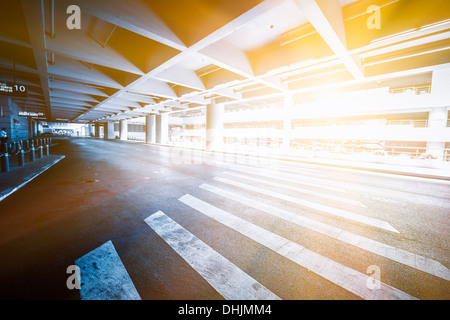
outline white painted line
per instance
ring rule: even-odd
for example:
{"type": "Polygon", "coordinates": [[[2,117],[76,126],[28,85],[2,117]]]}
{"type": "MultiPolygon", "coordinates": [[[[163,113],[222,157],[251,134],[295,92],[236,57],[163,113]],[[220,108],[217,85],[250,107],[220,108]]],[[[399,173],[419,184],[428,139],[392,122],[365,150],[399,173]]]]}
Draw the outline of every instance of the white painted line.
{"type": "MultiPolygon", "coordinates": [[[[279,162],[270,162],[265,165],[256,165],[255,167],[256,169],[265,170],[277,171],[290,174],[291,173],[299,175],[307,175],[318,177],[325,177],[327,176],[323,173],[318,172],[318,168],[320,168],[321,167],[316,167],[316,169],[308,168],[300,166],[295,166],[291,165],[283,164],[278,161],[279,162]]],[[[236,164],[236,166],[241,166],[245,167],[245,165],[240,164],[236,164]]]]}
{"type": "Polygon", "coordinates": [[[347,203],[348,204],[365,208],[367,207],[363,204],[361,202],[345,198],[339,196],[335,196],[327,193],[323,193],[310,190],[311,189],[300,188],[293,186],[265,180],[231,172],[223,172],[223,174],[230,175],[236,177],[241,178],[252,181],[269,185],[279,188],[307,194],[327,199],[339,202],[347,203]]]}
{"type": "Polygon", "coordinates": [[[281,299],[228,260],[162,212],[159,211],[145,219],[146,223],[160,236],[192,267],[220,294],[227,300],[277,300],[281,299]]]}
{"type": "Polygon", "coordinates": [[[306,208],[312,209],[329,214],[360,223],[393,232],[400,233],[388,223],[384,221],[368,217],[348,211],[316,203],[290,196],[256,187],[246,184],[228,179],[225,178],[215,177],[214,180],[218,181],[238,187],[255,192],[271,197],[277,198],[283,200],[294,203],[306,208]]]}
{"type": "Polygon", "coordinates": [[[80,294],[82,300],[141,300],[139,295],[134,286],[134,285],[125,268],[111,241],[109,241],[82,257],[75,262],[80,269],[80,294]]]}
{"type": "Polygon", "coordinates": [[[253,168],[248,168],[244,169],[233,166],[234,167],[226,167],[234,171],[235,171],[257,175],[262,177],[271,178],[287,182],[303,185],[310,187],[314,187],[335,192],[343,193],[347,193],[346,189],[338,188],[329,186],[329,181],[327,182],[324,180],[319,183],[305,181],[305,177],[300,176],[293,174],[284,174],[280,172],[273,171],[267,170],[260,170],[253,168]]]}
{"type": "Polygon", "coordinates": [[[201,200],[187,194],[178,199],[185,204],[209,217],[242,234],[288,259],[313,272],[348,291],[364,299],[381,299],[385,300],[390,299],[397,299],[406,300],[415,298],[406,293],[384,283],[378,281],[379,289],[370,289],[367,283],[373,279],[368,276],[314,252],[298,244],[284,238],[225,211],[201,200]]]}
{"type": "Polygon", "coordinates": [[[279,173],[290,175],[293,174],[297,176],[312,178],[315,177],[319,178],[326,179],[326,175],[315,172],[308,172],[309,169],[297,168],[289,168],[280,164],[276,164],[272,165],[269,164],[265,166],[255,165],[257,166],[251,166],[240,164],[232,164],[230,168],[238,168],[242,170],[247,170],[248,167],[254,170],[259,170],[264,172],[279,173]]]}
{"type": "Polygon", "coordinates": [[[41,174],[60,161],[66,157],[64,156],[60,156],[60,158],[45,166],[44,166],[40,172],[34,173],[28,176],[24,179],[25,181],[18,186],[13,188],[8,189],[1,193],[0,194],[0,201],[4,200],[6,198],[21,188],[34,179],[41,174]]]}
{"type": "Polygon", "coordinates": [[[278,217],[285,220],[338,240],[384,257],[443,279],[450,281],[450,271],[443,265],[439,262],[380,242],[348,232],[338,228],[313,220],[274,206],[266,204],[256,200],[206,184],[202,184],[200,188],[245,205],[278,217]]]}

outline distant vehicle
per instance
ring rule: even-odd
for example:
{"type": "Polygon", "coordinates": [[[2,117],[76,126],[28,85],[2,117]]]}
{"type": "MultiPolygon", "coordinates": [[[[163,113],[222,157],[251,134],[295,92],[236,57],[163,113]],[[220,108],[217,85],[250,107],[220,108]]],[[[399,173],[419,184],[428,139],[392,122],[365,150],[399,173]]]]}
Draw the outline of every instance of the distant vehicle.
{"type": "Polygon", "coordinates": [[[384,146],[382,146],[378,144],[368,144],[364,145],[365,150],[369,151],[372,155],[379,155],[384,156],[387,154],[383,147],[384,146]]]}
{"type": "Polygon", "coordinates": [[[43,130],[43,134],[42,132],[41,136],[46,136],[50,137],[51,136],[55,136],[55,133],[53,129],[45,128],[43,130]]]}
{"type": "Polygon", "coordinates": [[[382,149],[376,149],[372,151],[372,154],[375,155],[379,155],[383,156],[387,155],[386,151],[385,151],[382,149]]]}
{"type": "Polygon", "coordinates": [[[424,153],[420,155],[419,158],[420,159],[438,159],[438,157],[432,154],[428,153],[424,153]]]}

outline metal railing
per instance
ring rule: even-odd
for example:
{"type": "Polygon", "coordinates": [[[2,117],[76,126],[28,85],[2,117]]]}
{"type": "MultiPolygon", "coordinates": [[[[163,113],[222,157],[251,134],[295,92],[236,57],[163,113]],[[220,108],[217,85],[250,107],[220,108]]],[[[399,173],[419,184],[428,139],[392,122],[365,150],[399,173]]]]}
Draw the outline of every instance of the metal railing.
{"type": "Polygon", "coordinates": [[[11,163],[10,158],[17,159],[17,165],[21,167],[25,166],[26,162],[26,155],[28,155],[28,162],[33,162],[37,159],[39,159],[50,155],[50,147],[52,140],[51,138],[39,138],[33,139],[24,140],[8,143],[2,143],[0,151],[1,172],[9,172],[11,167],[11,163]]]}
{"type": "Polygon", "coordinates": [[[359,120],[351,121],[329,122],[294,122],[293,126],[294,128],[313,127],[334,127],[357,126],[407,126],[417,128],[428,128],[428,120],[407,119],[397,120],[380,120],[359,120]]]}
{"type": "Polygon", "coordinates": [[[329,144],[322,143],[318,144],[306,144],[291,142],[291,149],[298,151],[302,151],[312,153],[322,154],[353,157],[357,156],[376,157],[377,159],[384,158],[393,158],[417,160],[438,160],[446,162],[450,162],[450,149],[446,149],[440,150],[442,154],[442,157],[433,156],[433,154],[429,153],[427,147],[393,146],[377,146],[351,145],[329,144]]]}

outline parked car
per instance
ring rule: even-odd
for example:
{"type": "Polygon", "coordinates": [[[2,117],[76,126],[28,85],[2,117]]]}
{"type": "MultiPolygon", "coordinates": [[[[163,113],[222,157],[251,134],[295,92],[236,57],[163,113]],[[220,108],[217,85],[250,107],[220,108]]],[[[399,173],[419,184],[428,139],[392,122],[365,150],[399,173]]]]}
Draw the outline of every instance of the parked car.
{"type": "Polygon", "coordinates": [[[428,153],[424,153],[420,155],[419,158],[420,159],[438,159],[438,157],[432,154],[428,153]]]}

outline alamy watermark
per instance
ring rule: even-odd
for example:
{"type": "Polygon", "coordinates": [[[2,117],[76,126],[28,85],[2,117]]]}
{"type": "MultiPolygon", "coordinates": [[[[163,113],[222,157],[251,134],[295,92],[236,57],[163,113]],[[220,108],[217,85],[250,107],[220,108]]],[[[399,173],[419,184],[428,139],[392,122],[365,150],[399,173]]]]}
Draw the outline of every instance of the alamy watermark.
{"type": "Polygon", "coordinates": [[[381,29],[381,12],[380,7],[379,7],[375,5],[370,5],[367,9],[366,13],[371,14],[367,20],[366,23],[367,27],[371,30],[376,29],[381,29]]]}
{"type": "Polygon", "coordinates": [[[71,15],[67,18],[66,25],[69,30],[79,29],[77,30],[81,29],[81,10],[79,6],[75,5],[71,5],[67,7],[66,13],[71,15]]]}
{"type": "Polygon", "coordinates": [[[381,289],[381,270],[379,266],[376,265],[372,265],[368,267],[366,272],[370,275],[366,283],[367,288],[373,290],[381,289]]]}
{"type": "Polygon", "coordinates": [[[76,265],[71,265],[66,269],[66,273],[71,275],[67,278],[66,283],[66,285],[69,290],[73,290],[75,289],[80,290],[81,287],[80,282],[81,277],[80,268],[76,265]]]}

